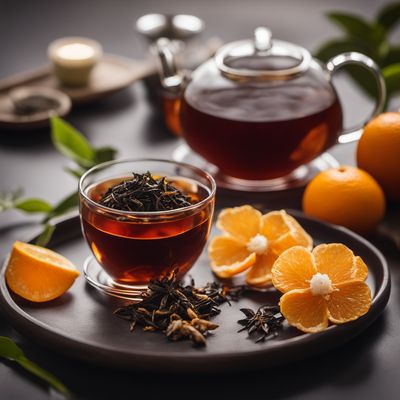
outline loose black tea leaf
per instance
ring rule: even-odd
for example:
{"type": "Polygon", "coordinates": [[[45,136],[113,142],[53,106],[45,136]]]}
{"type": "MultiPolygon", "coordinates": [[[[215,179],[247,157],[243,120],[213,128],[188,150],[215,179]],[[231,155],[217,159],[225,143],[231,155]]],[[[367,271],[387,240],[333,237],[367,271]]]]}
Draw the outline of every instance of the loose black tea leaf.
{"type": "Polygon", "coordinates": [[[48,111],[55,110],[60,107],[60,103],[55,99],[41,95],[33,95],[13,102],[15,114],[22,116],[29,116],[34,114],[48,111]]]}
{"type": "Polygon", "coordinates": [[[284,318],[280,311],[279,306],[263,305],[255,313],[252,309],[244,308],[240,310],[244,313],[246,318],[239,320],[238,323],[243,326],[238,332],[246,331],[255,338],[255,342],[260,342],[278,335],[278,331],[282,329],[284,318]]]}
{"type": "Polygon", "coordinates": [[[143,295],[144,299],[139,303],[130,304],[116,310],[114,314],[130,322],[130,329],[134,330],[137,325],[141,325],[145,331],[161,331],[171,340],[191,339],[197,345],[205,345],[208,332],[217,329],[218,325],[208,321],[220,313],[220,305],[226,302],[235,301],[243,294],[245,288],[241,286],[229,288],[217,282],[209,283],[202,287],[196,288],[193,279],[190,285],[184,286],[177,281],[175,272],[170,275],[159,280],[153,280],[149,285],[148,289],[143,295]]]}
{"type": "Polygon", "coordinates": [[[115,209],[125,211],[161,211],[177,209],[188,206],[193,204],[191,198],[183,193],[172,184],[167,181],[165,177],[155,178],[148,172],[144,174],[133,173],[133,178],[122,182],[111,187],[107,191],[99,201],[99,204],[115,209]]]}

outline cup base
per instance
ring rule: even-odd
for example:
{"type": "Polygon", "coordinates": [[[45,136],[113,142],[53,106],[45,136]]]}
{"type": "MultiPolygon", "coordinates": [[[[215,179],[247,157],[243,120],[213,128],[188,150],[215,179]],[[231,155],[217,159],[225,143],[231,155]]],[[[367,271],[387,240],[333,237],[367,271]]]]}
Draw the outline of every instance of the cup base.
{"type": "Polygon", "coordinates": [[[143,299],[142,294],[147,289],[147,285],[139,285],[141,286],[133,285],[121,284],[113,280],[103,269],[94,257],[93,255],[86,258],[83,268],[84,277],[89,284],[98,290],[108,295],[119,298],[130,300],[134,302],[139,302],[143,299]]]}
{"type": "Polygon", "coordinates": [[[272,192],[298,188],[304,186],[318,173],[327,169],[339,166],[339,162],[329,153],[324,153],[309,163],[298,168],[289,174],[280,178],[265,180],[248,180],[231,177],[224,174],[214,165],[210,163],[196,153],[191,150],[189,146],[183,143],[174,150],[172,157],[174,161],[191,164],[208,172],[213,176],[219,188],[236,191],[249,192],[272,192]]]}

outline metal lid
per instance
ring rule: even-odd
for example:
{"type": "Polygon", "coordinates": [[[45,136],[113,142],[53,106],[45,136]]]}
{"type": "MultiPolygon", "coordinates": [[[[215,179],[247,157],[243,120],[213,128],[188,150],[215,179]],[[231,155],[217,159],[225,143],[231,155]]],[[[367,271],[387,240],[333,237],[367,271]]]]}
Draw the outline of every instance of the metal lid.
{"type": "Polygon", "coordinates": [[[302,47],[288,42],[272,39],[271,31],[264,27],[255,28],[254,39],[233,42],[225,45],[215,54],[215,62],[221,73],[229,78],[238,79],[248,78],[261,79],[287,79],[293,76],[301,73],[308,69],[311,59],[310,53],[302,47]]]}

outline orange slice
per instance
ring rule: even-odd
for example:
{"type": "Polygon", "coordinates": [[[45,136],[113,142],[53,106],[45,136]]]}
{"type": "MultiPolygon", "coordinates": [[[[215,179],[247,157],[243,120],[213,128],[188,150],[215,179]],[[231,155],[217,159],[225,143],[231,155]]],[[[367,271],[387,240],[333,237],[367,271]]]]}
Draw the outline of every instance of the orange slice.
{"type": "Polygon", "coordinates": [[[70,261],[54,251],[38,246],[17,241],[14,245],[6,268],[6,272],[5,276],[7,284],[12,291],[25,299],[35,302],[45,302],[57,298],[67,291],[71,286],[80,273],[70,261]]]}
{"type": "Polygon", "coordinates": [[[248,205],[246,205],[239,207],[229,208],[222,210],[218,217],[217,226],[219,229],[243,244],[246,245],[251,238],[255,236],[260,232],[261,214],[259,211],[248,205]]]}
{"type": "Polygon", "coordinates": [[[296,289],[284,294],[280,300],[280,306],[281,312],[291,326],[294,326],[304,332],[311,333],[320,332],[328,327],[328,317],[327,306],[325,300],[322,296],[314,296],[309,289],[296,289]]]}
{"type": "Polygon", "coordinates": [[[350,281],[335,285],[336,290],[331,293],[327,301],[328,312],[329,320],[334,323],[337,324],[345,323],[357,319],[368,312],[371,304],[371,291],[366,283],[358,281],[350,281]]]}
{"type": "Polygon", "coordinates": [[[360,281],[365,281],[368,275],[368,268],[366,264],[364,262],[361,257],[357,256],[355,258],[356,265],[356,269],[353,278],[360,281]]]}
{"type": "Polygon", "coordinates": [[[273,247],[275,252],[279,254],[289,248],[297,245],[312,249],[313,243],[312,239],[296,220],[283,210],[266,213],[262,218],[261,234],[265,235],[271,242],[271,247],[273,247]]]}
{"type": "Polygon", "coordinates": [[[271,270],[273,265],[277,258],[277,256],[274,252],[270,251],[265,254],[258,256],[254,264],[248,271],[246,276],[246,280],[247,284],[252,286],[259,287],[264,287],[271,284],[271,270]]]}
{"type": "Polygon", "coordinates": [[[340,243],[333,243],[329,244],[321,244],[313,250],[317,271],[323,274],[327,274],[331,280],[333,284],[347,281],[353,278],[356,272],[356,265],[354,253],[346,246],[340,243]]]}
{"type": "Polygon", "coordinates": [[[287,250],[281,254],[274,264],[272,270],[272,282],[276,289],[284,293],[297,289],[306,289],[310,287],[310,281],[313,275],[317,273],[312,254],[309,250],[301,246],[296,246],[287,250]]]}
{"type": "Polygon", "coordinates": [[[218,236],[213,238],[209,246],[209,256],[211,260],[211,267],[213,272],[218,276],[222,278],[229,278],[246,270],[255,264],[256,258],[256,253],[249,253],[246,248],[239,241],[227,236],[218,236]]]}

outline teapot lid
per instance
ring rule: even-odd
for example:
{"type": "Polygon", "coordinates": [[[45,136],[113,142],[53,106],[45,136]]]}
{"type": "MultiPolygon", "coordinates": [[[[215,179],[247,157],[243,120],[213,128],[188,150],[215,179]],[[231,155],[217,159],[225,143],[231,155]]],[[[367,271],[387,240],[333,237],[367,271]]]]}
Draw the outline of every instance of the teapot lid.
{"type": "Polygon", "coordinates": [[[272,39],[271,31],[264,27],[255,28],[254,39],[238,41],[226,44],[218,50],[215,56],[215,62],[222,74],[229,78],[234,79],[252,78],[259,79],[287,79],[293,76],[301,73],[308,69],[311,59],[310,53],[302,47],[288,42],[272,39]]]}

